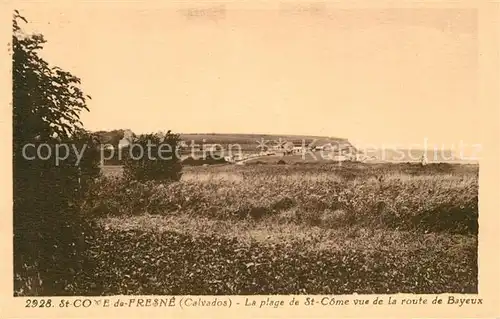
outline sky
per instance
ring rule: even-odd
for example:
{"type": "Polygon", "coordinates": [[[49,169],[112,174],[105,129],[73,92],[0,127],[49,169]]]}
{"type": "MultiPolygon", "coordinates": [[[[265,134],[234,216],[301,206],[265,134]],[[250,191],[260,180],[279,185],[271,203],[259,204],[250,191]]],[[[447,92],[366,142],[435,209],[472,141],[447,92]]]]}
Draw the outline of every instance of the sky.
{"type": "Polygon", "coordinates": [[[345,9],[319,4],[305,6],[285,5],[240,8],[229,4],[189,8],[188,4],[146,6],[146,2],[81,2],[77,5],[53,5],[31,2],[30,6],[19,10],[30,21],[25,29],[42,33],[48,41],[42,54],[50,64],[61,67],[81,77],[84,91],[93,97],[88,105],[92,112],[81,114],[85,127],[91,130],[107,130],[127,128],[139,133],[170,129],[175,132],[304,134],[342,137],[358,143],[409,145],[426,141],[439,145],[470,144],[479,142],[480,133],[475,123],[480,120],[477,110],[478,52],[476,14],[475,10],[426,8],[415,9],[367,8],[345,9]]]}

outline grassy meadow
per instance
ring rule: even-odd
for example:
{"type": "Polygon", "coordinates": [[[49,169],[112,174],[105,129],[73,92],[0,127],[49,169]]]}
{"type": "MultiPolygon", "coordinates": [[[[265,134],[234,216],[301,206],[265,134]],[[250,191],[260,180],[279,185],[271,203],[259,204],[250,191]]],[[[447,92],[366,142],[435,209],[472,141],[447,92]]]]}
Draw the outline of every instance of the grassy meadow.
{"type": "Polygon", "coordinates": [[[259,164],[185,167],[181,181],[168,184],[128,182],[121,178],[119,168],[104,168],[104,173],[91,190],[82,208],[98,222],[97,237],[89,251],[95,261],[94,270],[74,286],[87,294],[279,294],[403,293],[477,292],[478,174],[478,165],[434,164],[423,167],[416,164],[363,164],[346,162],[342,164],[308,163],[291,165],[259,164]]]}

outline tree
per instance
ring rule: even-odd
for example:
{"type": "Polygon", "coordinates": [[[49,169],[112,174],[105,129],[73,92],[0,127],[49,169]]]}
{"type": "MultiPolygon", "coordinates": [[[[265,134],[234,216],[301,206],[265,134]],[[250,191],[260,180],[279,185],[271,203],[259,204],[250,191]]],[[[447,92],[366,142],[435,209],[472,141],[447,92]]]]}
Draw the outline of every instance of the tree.
{"type": "Polygon", "coordinates": [[[106,131],[98,131],[94,133],[99,137],[101,144],[108,144],[112,145],[115,147],[119,146],[118,145],[120,140],[124,138],[125,134],[125,130],[121,129],[117,129],[119,130],[113,130],[108,132],[106,131]]]}
{"type": "Polygon", "coordinates": [[[125,160],[124,167],[124,173],[125,177],[131,180],[146,181],[150,180],[163,181],[176,181],[180,179],[182,167],[179,155],[179,148],[180,136],[169,131],[165,134],[145,134],[135,138],[131,145],[124,149],[124,156],[125,160]]]}
{"type": "Polygon", "coordinates": [[[21,22],[27,22],[16,9],[13,18],[13,34],[12,41],[13,63],[13,163],[14,241],[14,286],[16,294],[31,295],[56,295],[71,294],[75,275],[85,268],[83,254],[85,243],[90,237],[91,227],[79,212],[78,205],[90,181],[99,173],[98,164],[98,143],[91,134],[84,130],[79,116],[82,111],[88,111],[85,101],[91,97],[85,95],[80,87],[81,82],[79,78],[57,67],[51,66],[38,55],[46,41],[41,34],[26,34],[20,27],[21,22]],[[68,158],[57,164],[52,157],[44,161],[39,158],[28,160],[23,154],[24,146],[30,144],[35,146],[46,145],[53,153],[58,145],[87,146],[79,166],[74,153],[68,154],[68,158]]]}

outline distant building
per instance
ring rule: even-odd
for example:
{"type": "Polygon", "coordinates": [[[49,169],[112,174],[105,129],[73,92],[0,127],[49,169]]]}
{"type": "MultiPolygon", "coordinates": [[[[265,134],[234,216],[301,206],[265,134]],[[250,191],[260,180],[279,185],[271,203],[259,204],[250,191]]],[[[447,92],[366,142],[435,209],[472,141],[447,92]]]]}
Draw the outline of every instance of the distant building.
{"type": "Polygon", "coordinates": [[[298,146],[294,146],[292,149],[292,153],[297,154],[304,153],[308,150],[307,149],[306,147],[298,146]]]}
{"type": "Polygon", "coordinates": [[[128,129],[124,131],[124,137],[120,140],[118,144],[118,148],[121,149],[125,147],[130,146],[134,138],[134,133],[129,129],[128,129]]]}
{"type": "Polygon", "coordinates": [[[319,150],[326,151],[331,151],[335,149],[335,148],[331,143],[327,143],[320,146],[317,146],[318,151],[319,150]]]}
{"type": "Polygon", "coordinates": [[[286,154],[291,154],[293,152],[294,144],[291,142],[287,142],[283,145],[283,149],[286,154]]]}
{"type": "Polygon", "coordinates": [[[132,141],[134,137],[134,133],[129,129],[125,130],[124,131],[124,139],[129,139],[127,140],[132,141]]]}
{"type": "Polygon", "coordinates": [[[203,144],[202,146],[202,150],[205,151],[213,151],[220,150],[223,148],[220,145],[216,144],[203,144]]]}

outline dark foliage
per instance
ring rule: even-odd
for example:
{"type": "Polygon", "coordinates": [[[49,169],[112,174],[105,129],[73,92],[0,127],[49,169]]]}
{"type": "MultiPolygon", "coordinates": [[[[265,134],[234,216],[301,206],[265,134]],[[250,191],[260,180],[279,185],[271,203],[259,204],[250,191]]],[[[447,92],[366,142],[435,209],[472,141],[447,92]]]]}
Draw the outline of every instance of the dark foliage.
{"type": "Polygon", "coordinates": [[[226,164],[227,162],[224,158],[214,157],[208,155],[204,158],[200,158],[196,159],[192,157],[185,158],[182,162],[182,164],[188,166],[198,166],[207,164],[208,165],[226,164]]]}
{"type": "Polygon", "coordinates": [[[87,98],[79,87],[80,79],[57,67],[52,67],[38,55],[38,51],[43,48],[45,41],[42,35],[27,35],[22,32],[18,22],[26,20],[16,11],[14,15],[12,44],[13,54],[13,181],[14,235],[14,293],[22,295],[62,295],[70,292],[75,277],[85,268],[89,267],[83,255],[83,251],[92,235],[91,226],[79,213],[78,206],[83,195],[93,178],[99,173],[98,162],[98,144],[89,133],[83,130],[79,117],[80,111],[87,110],[86,103],[87,98]],[[32,150],[43,144],[46,151],[50,149],[53,155],[60,145],[68,146],[67,158],[56,163],[54,155],[45,160],[38,158],[30,160],[23,156],[24,145],[32,144],[32,150]],[[85,145],[83,156],[77,166],[77,157],[74,149],[82,150],[85,145]]]}
{"type": "Polygon", "coordinates": [[[161,295],[290,294],[350,294],[355,292],[360,294],[411,293],[477,293],[477,255],[474,247],[467,248],[459,262],[453,253],[437,247],[420,250],[398,251],[304,250],[300,243],[278,244],[246,243],[233,239],[211,235],[198,237],[169,231],[161,233],[153,231],[102,229],[92,250],[96,257],[98,270],[90,280],[82,277],[73,291],[78,295],[161,295]],[[120,253],[116,254],[116,247],[120,247],[120,253]],[[102,283],[97,289],[95,282],[102,283]]]}
{"type": "Polygon", "coordinates": [[[98,131],[94,133],[98,136],[98,137],[101,144],[109,144],[115,147],[117,147],[121,139],[123,139],[125,134],[125,130],[121,129],[117,130],[107,131],[98,131]]]}
{"type": "Polygon", "coordinates": [[[178,146],[180,139],[178,134],[174,134],[169,131],[163,136],[159,134],[148,134],[142,135],[136,138],[131,145],[123,150],[124,164],[124,176],[128,179],[140,181],[156,180],[157,181],[176,181],[180,179],[182,174],[182,166],[179,155],[178,146]]]}

